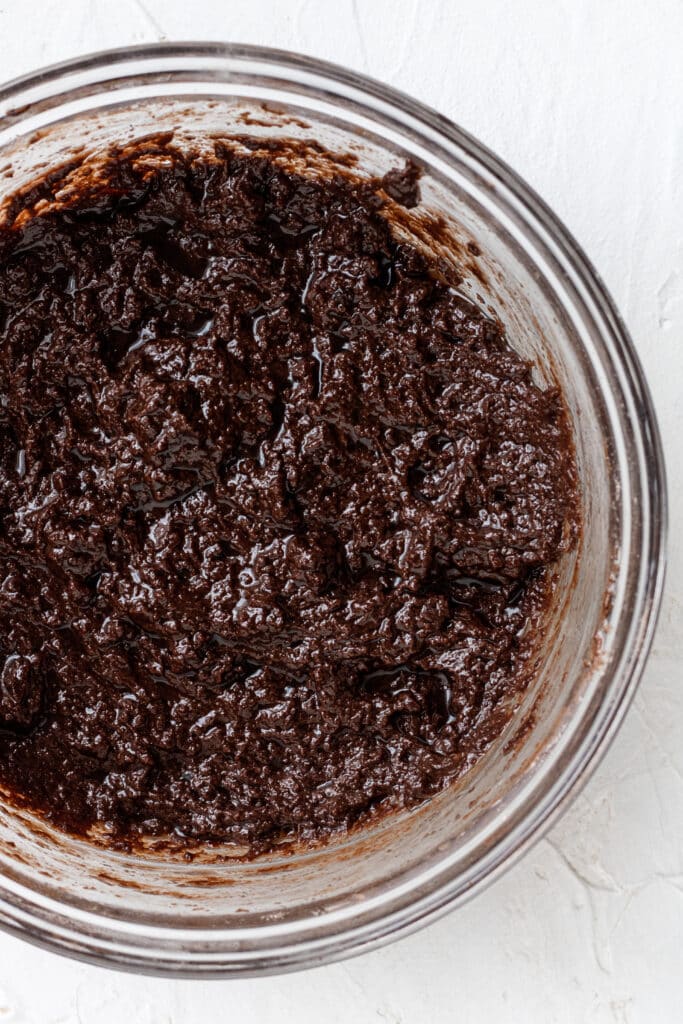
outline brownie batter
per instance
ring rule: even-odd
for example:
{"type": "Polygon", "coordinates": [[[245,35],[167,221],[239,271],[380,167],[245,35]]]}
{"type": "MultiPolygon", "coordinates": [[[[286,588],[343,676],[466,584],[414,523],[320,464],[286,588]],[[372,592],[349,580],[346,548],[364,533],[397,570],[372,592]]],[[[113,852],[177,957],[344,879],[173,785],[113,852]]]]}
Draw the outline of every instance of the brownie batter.
{"type": "Polygon", "coordinates": [[[389,222],[392,202],[414,205],[420,198],[415,168],[364,185],[347,177],[312,179],[236,144],[216,144],[214,156],[188,158],[162,140],[114,153],[95,177],[70,188],[66,170],[14,201],[0,233],[0,783],[10,794],[73,833],[99,832],[124,845],[148,834],[185,842],[237,842],[256,852],[286,840],[314,841],[388,809],[416,805],[466,771],[500,733],[528,681],[553,582],[553,562],[574,542],[576,489],[572,447],[561,395],[534,383],[530,366],[508,346],[503,329],[459,293],[416,249],[396,239],[389,222]]]}

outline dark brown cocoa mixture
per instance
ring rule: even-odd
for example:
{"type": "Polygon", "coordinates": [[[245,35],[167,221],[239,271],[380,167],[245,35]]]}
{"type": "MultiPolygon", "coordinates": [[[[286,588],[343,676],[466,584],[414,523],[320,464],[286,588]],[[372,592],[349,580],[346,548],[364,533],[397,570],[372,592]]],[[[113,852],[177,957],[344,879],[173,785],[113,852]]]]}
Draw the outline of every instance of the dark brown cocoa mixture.
{"type": "MultiPolygon", "coordinates": [[[[0,230],[0,784],[63,827],[82,833],[96,823],[120,843],[138,834],[173,835],[183,841],[239,841],[257,851],[282,838],[314,840],[387,808],[415,805],[459,776],[497,737],[528,678],[558,555],[572,543],[576,491],[571,443],[560,395],[533,384],[530,367],[509,348],[501,329],[443,281],[414,249],[395,240],[386,218],[387,194],[411,205],[418,197],[414,170],[366,185],[302,178],[263,158],[218,145],[215,159],[188,160],[161,143],[113,157],[100,180],[58,208],[20,217],[0,230]]],[[[34,190],[29,202],[54,196],[60,181],[34,190]]]]}

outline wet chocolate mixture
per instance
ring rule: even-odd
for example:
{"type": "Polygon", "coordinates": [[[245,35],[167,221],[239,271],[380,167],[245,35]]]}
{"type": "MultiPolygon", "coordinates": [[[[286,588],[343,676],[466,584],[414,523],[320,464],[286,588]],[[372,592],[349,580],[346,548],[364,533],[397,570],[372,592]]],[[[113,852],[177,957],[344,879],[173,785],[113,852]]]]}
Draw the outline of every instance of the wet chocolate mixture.
{"type": "Polygon", "coordinates": [[[571,440],[561,395],[534,383],[530,366],[509,347],[502,328],[468,301],[389,226],[391,202],[415,205],[420,187],[412,168],[363,185],[345,177],[314,179],[236,145],[216,144],[215,157],[185,158],[165,141],[114,154],[92,184],[50,205],[64,183],[58,174],[15,203],[0,236],[0,785],[71,832],[97,830],[123,845],[141,835],[172,836],[181,842],[238,842],[257,852],[284,840],[310,841],[431,796],[465,771],[500,734],[532,672],[558,555],[574,541],[576,488],[571,440]]]}

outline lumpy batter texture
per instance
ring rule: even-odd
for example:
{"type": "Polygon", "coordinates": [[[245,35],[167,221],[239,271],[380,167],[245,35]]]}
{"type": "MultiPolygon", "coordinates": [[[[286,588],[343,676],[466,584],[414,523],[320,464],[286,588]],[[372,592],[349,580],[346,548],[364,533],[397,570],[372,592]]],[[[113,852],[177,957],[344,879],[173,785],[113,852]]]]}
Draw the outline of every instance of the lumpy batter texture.
{"type": "Polygon", "coordinates": [[[140,835],[172,836],[181,842],[233,841],[259,851],[285,839],[312,841],[390,808],[413,806],[450,783],[477,759],[504,727],[531,673],[558,555],[573,543],[576,492],[572,450],[561,396],[534,383],[530,366],[508,346],[502,328],[458,293],[413,247],[396,240],[388,220],[391,198],[410,206],[419,198],[414,168],[365,184],[300,176],[268,155],[217,143],[215,156],[189,159],[161,141],[114,154],[91,183],[57,173],[13,204],[0,233],[0,784],[63,828],[82,833],[94,827],[123,844],[140,835]]]}

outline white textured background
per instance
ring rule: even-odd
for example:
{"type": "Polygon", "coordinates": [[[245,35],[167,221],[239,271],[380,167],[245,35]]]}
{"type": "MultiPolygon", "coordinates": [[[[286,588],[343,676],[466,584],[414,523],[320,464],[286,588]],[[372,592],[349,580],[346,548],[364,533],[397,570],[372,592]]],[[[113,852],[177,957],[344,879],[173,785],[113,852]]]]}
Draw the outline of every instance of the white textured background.
{"type": "Polygon", "coordinates": [[[439,1024],[443,1022],[668,1024],[683,1021],[683,642],[680,623],[683,586],[681,449],[683,429],[683,2],[672,0],[312,0],[0,0],[0,79],[5,79],[81,52],[163,38],[236,40],[297,50],[351,66],[404,89],[459,122],[500,154],[536,188],[572,230],[605,279],[631,330],[655,397],[669,468],[671,529],[667,594],[654,647],[640,692],[615,744],[587,788],[554,831],[505,877],[466,907],[406,940],[353,961],[282,978],[233,982],[170,982],[121,975],[76,964],[0,935],[0,1024],[211,1024],[226,1021],[291,1024],[439,1024]]]}

